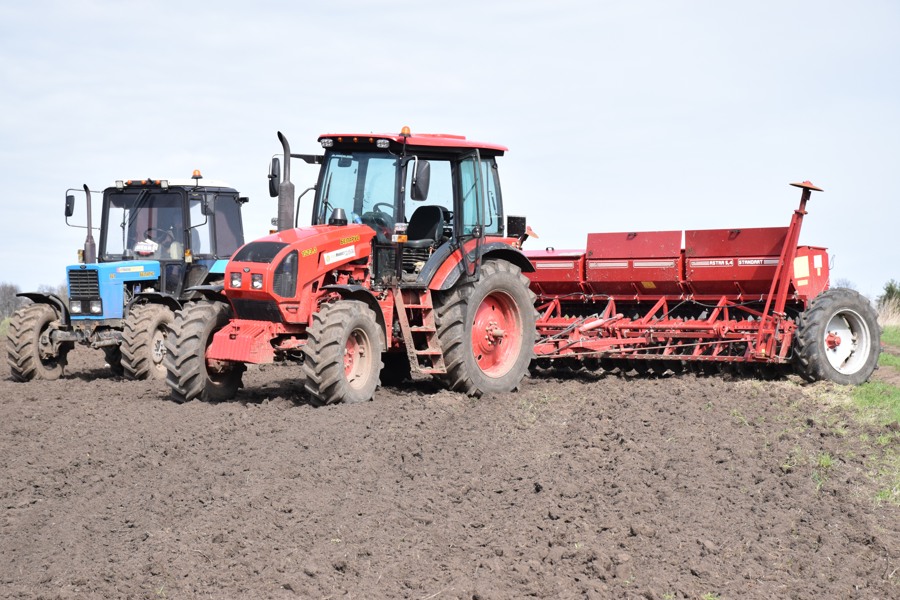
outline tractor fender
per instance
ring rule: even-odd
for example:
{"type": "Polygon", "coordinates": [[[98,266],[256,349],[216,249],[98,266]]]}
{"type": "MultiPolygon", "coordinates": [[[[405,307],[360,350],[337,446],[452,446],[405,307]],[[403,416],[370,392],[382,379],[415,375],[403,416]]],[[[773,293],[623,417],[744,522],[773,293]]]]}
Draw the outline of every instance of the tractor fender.
{"type": "Polygon", "coordinates": [[[70,325],[70,314],[68,308],[67,303],[55,294],[39,292],[25,292],[16,294],[17,297],[24,297],[37,304],[47,304],[54,308],[60,321],[66,326],[70,325]]]}
{"type": "MultiPolygon", "coordinates": [[[[459,248],[451,248],[451,244],[446,244],[436,250],[426,263],[419,275],[417,283],[424,285],[435,291],[445,291],[454,286],[462,274],[462,262],[459,248]]],[[[524,272],[533,272],[535,268],[529,259],[519,250],[505,242],[489,242],[481,246],[482,260],[504,260],[516,265],[524,272]]],[[[469,260],[474,260],[474,251],[476,247],[476,240],[472,239],[465,243],[465,247],[469,260]]]]}
{"type": "Polygon", "coordinates": [[[173,296],[157,292],[143,292],[133,297],[127,304],[125,308],[126,315],[135,304],[159,304],[168,307],[174,313],[182,308],[181,302],[173,296]]]}
{"type": "Polygon", "coordinates": [[[323,286],[320,290],[332,292],[339,294],[342,299],[356,300],[364,303],[372,309],[376,316],[379,328],[382,334],[383,347],[387,347],[386,325],[386,321],[383,308],[376,297],[369,289],[359,285],[351,285],[349,284],[341,285],[336,284],[323,286]]]}

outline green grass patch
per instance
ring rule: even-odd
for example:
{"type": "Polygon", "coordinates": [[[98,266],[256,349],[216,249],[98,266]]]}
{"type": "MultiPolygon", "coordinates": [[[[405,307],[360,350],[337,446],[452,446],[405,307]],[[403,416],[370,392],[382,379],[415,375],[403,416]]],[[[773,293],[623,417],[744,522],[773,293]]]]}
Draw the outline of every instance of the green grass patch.
{"type": "Polygon", "coordinates": [[[888,367],[900,370],[900,356],[895,355],[884,352],[880,354],[878,364],[883,367],[888,367]]]}
{"type": "Polygon", "coordinates": [[[874,452],[867,462],[872,478],[878,482],[879,488],[874,500],[879,503],[887,503],[900,506],[900,435],[894,423],[900,423],[900,387],[882,382],[870,382],[853,389],[852,398],[861,420],[883,426],[885,430],[872,436],[864,435],[859,439],[874,452]]]}
{"type": "Polygon", "coordinates": [[[900,326],[885,326],[881,338],[882,341],[887,344],[900,347],[900,326]]]}
{"type": "Polygon", "coordinates": [[[869,419],[882,425],[886,425],[895,422],[900,422],[900,387],[895,386],[887,383],[874,381],[866,383],[853,389],[852,395],[854,403],[869,419]]]}

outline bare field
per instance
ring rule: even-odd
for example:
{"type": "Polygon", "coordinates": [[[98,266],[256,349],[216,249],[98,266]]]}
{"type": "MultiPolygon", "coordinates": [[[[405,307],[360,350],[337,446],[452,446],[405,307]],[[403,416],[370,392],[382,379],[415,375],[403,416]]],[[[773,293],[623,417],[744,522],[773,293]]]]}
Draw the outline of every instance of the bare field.
{"type": "Polygon", "coordinates": [[[0,376],[0,598],[650,598],[900,598],[900,508],[875,501],[879,483],[871,474],[874,446],[862,442],[892,433],[891,426],[862,425],[847,416],[840,390],[826,384],[802,385],[793,380],[770,382],[689,375],[660,379],[589,375],[530,377],[519,392],[475,400],[438,389],[424,381],[379,390],[373,402],[315,409],[305,405],[290,367],[251,368],[235,402],[173,404],[163,382],[134,382],[112,377],[103,367],[102,353],[79,349],[72,353],[67,377],[56,382],[13,383],[4,364],[0,376]]]}

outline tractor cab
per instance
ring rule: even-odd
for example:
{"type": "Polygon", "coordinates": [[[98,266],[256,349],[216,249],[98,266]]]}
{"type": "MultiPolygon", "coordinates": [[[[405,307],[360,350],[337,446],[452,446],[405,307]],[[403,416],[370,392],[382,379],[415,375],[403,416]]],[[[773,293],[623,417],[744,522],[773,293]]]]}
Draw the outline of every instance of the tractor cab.
{"type": "MultiPolygon", "coordinates": [[[[326,134],[318,138],[326,153],[315,161],[321,163],[311,218],[312,225],[364,224],[374,231],[372,266],[373,286],[424,285],[451,252],[472,239],[482,239],[486,236],[504,236],[504,219],[496,159],[507,150],[502,146],[472,142],[461,136],[437,134],[411,134],[407,127],[399,134],[326,134]]],[[[468,265],[470,274],[477,264],[479,257],[477,250],[468,265]]]]}
{"type": "Polygon", "coordinates": [[[98,262],[154,261],[160,264],[160,280],[157,291],[177,297],[188,287],[200,284],[216,262],[227,260],[243,242],[240,208],[242,201],[235,190],[220,182],[206,181],[201,186],[199,171],[192,180],[136,180],[120,181],[104,191],[98,262]]]}
{"type": "MultiPolygon", "coordinates": [[[[220,275],[228,258],[243,242],[240,208],[245,199],[225,183],[202,179],[200,172],[195,170],[193,178],[176,180],[119,180],[103,191],[98,245],[95,250],[90,224],[84,251],[80,251],[80,263],[66,268],[69,291],[69,309],[73,320],[107,321],[124,318],[129,304],[140,294],[155,294],[171,299],[170,305],[177,306],[189,287],[200,285],[220,275]]],[[[66,224],[75,212],[75,190],[68,190],[66,200],[66,224]]],[[[90,213],[90,189],[84,188],[90,213]]]]}

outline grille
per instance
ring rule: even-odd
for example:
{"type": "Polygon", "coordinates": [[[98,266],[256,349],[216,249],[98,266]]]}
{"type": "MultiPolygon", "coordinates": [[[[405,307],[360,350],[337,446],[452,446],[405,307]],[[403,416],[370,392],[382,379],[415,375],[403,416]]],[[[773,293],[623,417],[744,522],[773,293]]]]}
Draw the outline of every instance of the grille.
{"type": "Polygon", "coordinates": [[[69,293],[70,297],[99,297],[99,278],[97,270],[74,270],[69,272],[69,293]]]}
{"type": "Polygon", "coordinates": [[[282,322],[282,317],[277,304],[271,301],[247,300],[234,300],[233,305],[237,318],[251,320],[282,322]]]}

